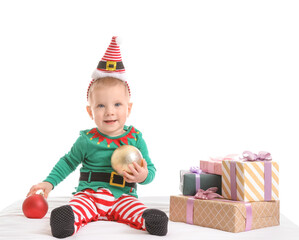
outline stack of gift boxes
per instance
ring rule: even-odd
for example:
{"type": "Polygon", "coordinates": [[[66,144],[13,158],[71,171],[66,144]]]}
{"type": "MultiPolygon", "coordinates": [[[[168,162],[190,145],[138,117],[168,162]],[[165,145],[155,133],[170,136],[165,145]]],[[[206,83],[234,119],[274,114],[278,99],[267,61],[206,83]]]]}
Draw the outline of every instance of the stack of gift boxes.
{"type": "Polygon", "coordinates": [[[200,161],[200,167],[194,167],[187,171],[182,170],[180,173],[180,188],[182,195],[170,196],[170,211],[169,216],[171,221],[187,223],[221,230],[231,232],[241,232],[261,228],[279,225],[280,220],[279,199],[279,193],[278,188],[279,180],[278,176],[279,170],[278,164],[273,161],[269,153],[261,152],[257,155],[247,151],[240,156],[236,155],[230,155],[223,158],[200,161]],[[218,194],[212,192],[217,191],[218,194]]]}

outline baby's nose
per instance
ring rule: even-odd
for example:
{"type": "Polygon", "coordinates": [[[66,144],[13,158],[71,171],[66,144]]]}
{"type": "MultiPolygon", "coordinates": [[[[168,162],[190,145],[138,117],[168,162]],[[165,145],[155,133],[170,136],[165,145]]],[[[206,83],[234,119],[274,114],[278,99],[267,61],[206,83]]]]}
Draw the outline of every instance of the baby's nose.
{"type": "Polygon", "coordinates": [[[114,109],[111,107],[107,107],[106,110],[106,114],[109,115],[113,115],[114,113],[114,109]]]}

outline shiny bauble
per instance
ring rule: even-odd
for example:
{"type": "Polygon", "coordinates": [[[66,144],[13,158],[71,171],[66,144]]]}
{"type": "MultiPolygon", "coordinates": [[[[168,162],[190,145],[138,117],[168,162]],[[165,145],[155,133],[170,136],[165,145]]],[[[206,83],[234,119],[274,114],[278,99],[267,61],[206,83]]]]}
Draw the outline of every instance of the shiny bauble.
{"type": "Polygon", "coordinates": [[[25,199],[23,203],[22,208],[24,215],[28,218],[34,218],[39,219],[44,217],[48,211],[48,204],[45,198],[40,194],[33,194],[25,199]]]}
{"type": "Polygon", "coordinates": [[[134,162],[138,163],[141,167],[142,165],[142,161],[143,157],[140,151],[136,147],[129,145],[125,145],[118,147],[113,153],[111,159],[112,168],[120,175],[123,175],[123,171],[125,171],[129,173],[131,173],[130,169],[129,169],[128,165],[133,163],[134,162]]]}

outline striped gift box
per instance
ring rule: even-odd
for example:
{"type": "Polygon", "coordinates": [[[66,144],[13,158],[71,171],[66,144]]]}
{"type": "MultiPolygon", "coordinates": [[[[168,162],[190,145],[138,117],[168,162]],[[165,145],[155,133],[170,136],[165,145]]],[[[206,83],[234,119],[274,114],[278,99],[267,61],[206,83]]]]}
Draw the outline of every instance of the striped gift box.
{"type": "Polygon", "coordinates": [[[279,200],[279,167],[276,162],[268,161],[257,161],[251,162],[243,161],[222,161],[222,194],[225,198],[240,201],[264,201],[279,200]]]}

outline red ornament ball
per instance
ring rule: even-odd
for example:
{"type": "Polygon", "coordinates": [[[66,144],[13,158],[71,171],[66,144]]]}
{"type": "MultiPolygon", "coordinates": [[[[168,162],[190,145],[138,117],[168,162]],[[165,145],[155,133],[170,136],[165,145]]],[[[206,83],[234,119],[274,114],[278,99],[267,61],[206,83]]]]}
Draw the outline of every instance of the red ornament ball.
{"type": "Polygon", "coordinates": [[[44,217],[46,214],[48,210],[48,204],[44,197],[40,194],[33,194],[25,199],[23,203],[22,208],[24,215],[29,218],[35,218],[39,219],[44,217]]]}

